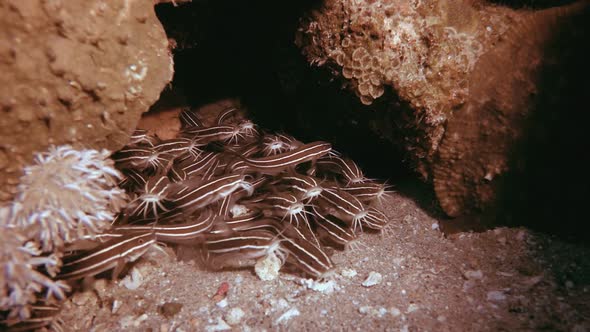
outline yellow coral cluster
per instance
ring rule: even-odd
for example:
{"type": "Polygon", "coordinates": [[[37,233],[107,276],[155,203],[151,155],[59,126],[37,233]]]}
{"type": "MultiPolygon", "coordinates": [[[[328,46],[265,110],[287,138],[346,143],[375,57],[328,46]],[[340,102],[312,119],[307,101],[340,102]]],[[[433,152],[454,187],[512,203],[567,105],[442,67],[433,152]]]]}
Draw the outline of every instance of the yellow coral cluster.
{"type": "MultiPolygon", "coordinates": [[[[372,56],[364,47],[358,47],[350,54],[342,52],[336,57],[336,62],[342,66],[342,76],[347,79],[351,80],[355,86],[355,90],[358,94],[362,102],[367,105],[371,104],[373,100],[384,94],[383,76],[379,71],[381,64],[378,56],[372,56]]],[[[342,42],[347,43],[348,39],[342,42]]]]}
{"type": "Polygon", "coordinates": [[[478,58],[484,52],[477,35],[485,32],[485,28],[474,27],[473,22],[477,15],[467,10],[462,13],[449,15],[448,1],[441,1],[435,4],[424,1],[390,0],[327,0],[323,7],[312,13],[302,20],[297,42],[311,63],[326,64],[336,68],[334,72],[346,79],[349,87],[357,94],[363,104],[369,105],[376,99],[382,96],[387,86],[391,86],[400,97],[410,103],[415,109],[426,113],[424,120],[433,124],[440,124],[449,110],[463,102],[467,92],[466,84],[462,84],[478,58]]]}

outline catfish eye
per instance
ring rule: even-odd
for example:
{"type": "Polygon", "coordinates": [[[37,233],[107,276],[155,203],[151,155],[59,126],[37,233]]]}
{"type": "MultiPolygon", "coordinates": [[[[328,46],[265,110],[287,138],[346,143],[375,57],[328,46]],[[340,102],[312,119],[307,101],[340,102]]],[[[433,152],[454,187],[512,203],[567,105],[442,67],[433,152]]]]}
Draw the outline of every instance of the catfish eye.
{"type": "Polygon", "coordinates": [[[144,240],[142,239],[140,239],[138,240],[139,244],[143,244],[144,242],[144,240]]]}

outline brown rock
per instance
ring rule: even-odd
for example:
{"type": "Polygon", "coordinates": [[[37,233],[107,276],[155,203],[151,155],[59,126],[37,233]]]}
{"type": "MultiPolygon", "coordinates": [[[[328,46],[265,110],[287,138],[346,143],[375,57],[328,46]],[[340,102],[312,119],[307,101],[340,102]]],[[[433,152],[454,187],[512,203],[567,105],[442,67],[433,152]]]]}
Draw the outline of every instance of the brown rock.
{"type": "Polygon", "coordinates": [[[167,302],[158,308],[159,313],[163,315],[163,316],[167,318],[171,318],[181,311],[183,304],[174,302],[167,302]]]}
{"type": "Polygon", "coordinates": [[[510,28],[493,49],[481,56],[468,78],[469,84],[469,95],[465,103],[448,117],[444,134],[432,164],[432,173],[435,191],[441,207],[449,216],[457,216],[476,209],[482,209],[496,205],[497,195],[505,184],[502,178],[514,165],[514,153],[531,123],[529,119],[534,111],[540,72],[550,61],[555,61],[546,51],[548,45],[557,37],[556,33],[581,6],[574,5],[570,7],[548,9],[524,14],[512,23],[510,28]]]}
{"type": "Polygon", "coordinates": [[[143,1],[136,2],[116,1],[97,3],[66,1],[9,0],[0,5],[0,60],[0,155],[10,161],[9,166],[0,168],[0,202],[11,199],[15,181],[21,176],[22,166],[30,162],[34,152],[42,152],[51,144],[71,144],[75,146],[116,150],[123,146],[141,116],[158,97],[162,89],[172,78],[173,68],[166,35],[154,12],[152,3],[143,1]]]}
{"type": "Polygon", "coordinates": [[[410,163],[425,180],[432,182],[441,207],[451,217],[496,205],[502,176],[511,169],[511,154],[523,135],[527,121],[535,106],[533,100],[539,84],[538,73],[548,64],[544,48],[557,38],[556,32],[589,5],[587,0],[564,6],[538,10],[511,8],[470,0],[421,1],[416,4],[400,0],[360,1],[326,0],[321,6],[307,14],[301,22],[296,42],[312,65],[324,66],[365,104],[378,111],[372,124],[376,132],[407,151],[410,163]]]}

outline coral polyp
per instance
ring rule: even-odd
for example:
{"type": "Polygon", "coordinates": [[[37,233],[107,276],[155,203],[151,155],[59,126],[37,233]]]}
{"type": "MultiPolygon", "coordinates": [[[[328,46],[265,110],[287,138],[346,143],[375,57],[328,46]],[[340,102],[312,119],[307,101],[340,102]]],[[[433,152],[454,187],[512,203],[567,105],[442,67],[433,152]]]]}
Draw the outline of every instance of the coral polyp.
{"type": "Polygon", "coordinates": [[[69,288],[66,284],[60,281],[55,281],[38,271],[38,267],[42,266],[51,274],[60,267],[60,259],[54,255],[42,256],[40,251],[33,242],[26,242],[26,237],[20,232],[5,226],[0,226],[0,323],[5,319],[18,321],[28,319],[31,314],[31,307],[37,300],[38,294],[44,292],[47,300],[61,300],[65,299],[65,293],[69,288]],[[6,317],[2,317],[1,312],[7,312],[6,317]]]}
{"type": "Polygon", "coordinates": [[[51,146],[48,152],[37,154],[34,164],[26,167],[18,188],[18,192],[9,212],[6,224],[21,229],[31,229],[33,236],[44,252],[51,251],[77,239],[82,236],[96,234],[108,228],[116,213],[125,202],[126,193],[116,186],[121,175],[109,158],[110,152],[106,150],[100,151],[90,149],[76,150],[67,145],[57,147],[51,146]]]}

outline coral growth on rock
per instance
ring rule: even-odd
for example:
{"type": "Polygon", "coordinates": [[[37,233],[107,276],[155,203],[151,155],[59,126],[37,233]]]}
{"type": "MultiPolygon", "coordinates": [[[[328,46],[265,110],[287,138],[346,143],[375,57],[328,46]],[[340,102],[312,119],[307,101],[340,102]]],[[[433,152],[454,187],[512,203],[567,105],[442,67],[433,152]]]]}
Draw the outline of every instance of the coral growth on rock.
{"type": "MultiPolygon", "coordinates": [[[[328,0],[319,9],[302,18],[296,42],[310,63],[324,66],[343,81],[344,86],[353,91],[364,105],[369,105],[389,91],[384,103],[401,99],[411,110],[411,115],[405,116],[380,114],[375,122],[375,131],[407,150],[411,161],[424,179],[432,179],[430,167],[444,133],[444,125],[454,110],[462,106],[469,94],[468,78],[481,55],[488,50],[494,39],[508,29],[513,18],[510,11],[499,8],[486,12],[463,1],[442,1],[438,2],[386,0],[374,1],[328,0]],[[382,122],[392,121],[391,117],[400,119],[397,127],[404,128],[403,133],[392,133],[391,124],[382,122]]],[[[381,112],[396,112],[388,109],[381,112]]]]}
{"type": "Polygon", "coordinates": [[[424,108],[440,114],[427,114],[428,120],[436,123],[442,120],[443,114],[451,105],[442,105],[441,95],[452,97],[448,104],[458,104],[464,99],[466,86],[456,82],[470,72],[484,48],[478,34],[484,34],[486,30],[476,29],[474,22],[477,17],[472,10],[462,11],[459,5],[452,1],[438,6],[420,2],[400,1],[345,1],[327,1],[319,11],[313,13],[302,22],[298,42],[310,62],[321,65],[327,62],[334,66],[334,70],[347,80],[353,90],[364,104],[369,105],[383,94],[385,89],[393,87],[400,95],[405,96],[417,108],[424,108]],[[445,17],[445,11],[457,10],[456,17],[445,17]],[[458,8],[446,8],[449,4],[458,8]]]}
{"type": "Polygon", "coordinates": [[[385,0],[328,0],[302,18],[296,41],[309,63],[325,67],[359,97],[362,103],[380,111],[375,114],[374,130],[407,151],[408,159],[422,177],[433,184],[441,207],[449,216],[456,216],[495,205],[499,186],[497,178],[510,170],[511,155],[526,127],[526,118],[535,106],[533,100],[537,86],[541,84],[538,73],[554,60],[547,57],[546,48],[558,35],[554,33],[588,5],[586,1],[543,10],[519,9],[467,0],[419,1],[385,0]]]}

